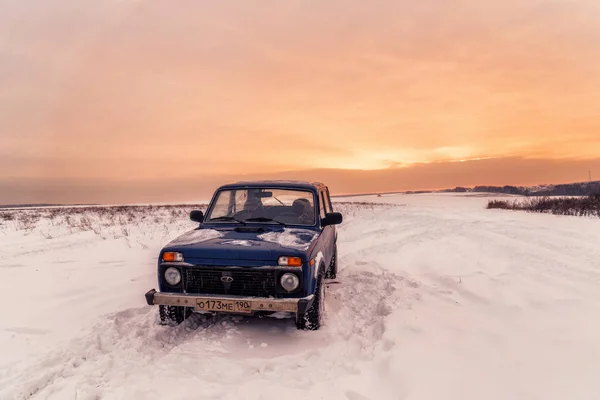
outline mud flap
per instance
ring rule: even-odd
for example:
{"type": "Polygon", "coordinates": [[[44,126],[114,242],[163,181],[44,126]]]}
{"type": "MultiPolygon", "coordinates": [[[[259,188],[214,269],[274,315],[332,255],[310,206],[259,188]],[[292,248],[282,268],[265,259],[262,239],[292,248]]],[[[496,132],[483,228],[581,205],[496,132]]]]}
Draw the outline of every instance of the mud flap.
{"type": "Polygon", "coordinates": [[[154,295],[156,294],[156,290],[155,289],[151,289],[145,294],[145,298],[148,305],[154,305],[154,295]]]}

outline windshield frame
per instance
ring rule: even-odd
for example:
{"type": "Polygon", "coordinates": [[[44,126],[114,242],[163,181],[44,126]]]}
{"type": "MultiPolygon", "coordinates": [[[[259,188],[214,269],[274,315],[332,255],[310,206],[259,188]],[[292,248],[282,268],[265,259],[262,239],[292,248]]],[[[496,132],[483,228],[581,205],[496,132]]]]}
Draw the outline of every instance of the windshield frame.
{"type": "MultiPolygon", "coordinates": [[[[303,224],[285,223],[285,227],[301,227],[307,229],[318,229],[320,225],[320,219],[318,197],[317,191],[302,187],[270,185],[262,185],[258,186],[245,186],[233,187],[229,186],[224,188],[219,188],[214,194],[206,211],[203,224],[210,225],[242,225],[235,221],[212,221],[208,219],[216,205],[216,203],[222,192],[228,192],[242,190],[262,189],[267,190],[287,190],[297,192],[305,192],[312,199],[314,212],[314,224],[311,225],[303,224]]],[[[277,227],[284,227],[280,223],[273,221],[262,222],[256,221],[243,221],[248,225],[267,225],[277,227]]]]}

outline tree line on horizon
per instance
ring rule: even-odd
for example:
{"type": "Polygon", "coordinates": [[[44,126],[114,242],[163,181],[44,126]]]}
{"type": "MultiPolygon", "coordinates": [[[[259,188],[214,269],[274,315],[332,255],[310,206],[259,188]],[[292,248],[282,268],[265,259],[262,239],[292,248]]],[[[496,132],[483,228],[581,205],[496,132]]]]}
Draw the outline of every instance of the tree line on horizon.
{"type": "Polygon", "coordinates": [[[528,187],[507,185],[503,186],[476,186],[472,188],[458,187],[451,189],[444,190],[441,192],[448,192],[465,193],[469,192],[484,193],[493,193],[526,196],[588,196],[596,194],[600,194],[600,181],[594,181],[590,182],[583,182],[566,184],[550,185],[544,185],[528,187]]]}

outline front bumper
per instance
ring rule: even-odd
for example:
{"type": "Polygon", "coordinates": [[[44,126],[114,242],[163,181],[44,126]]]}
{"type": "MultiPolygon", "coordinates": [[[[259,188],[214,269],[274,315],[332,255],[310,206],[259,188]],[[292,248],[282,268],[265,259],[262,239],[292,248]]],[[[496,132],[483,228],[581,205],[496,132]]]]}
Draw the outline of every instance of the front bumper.
{"type": "Polygon", "coordinates": [[[303,298],[285,298],[279,299],[224,295],[199,295],[176,293],[170,293],[158,292],[153,288],[144,295],[148,305],[160,305],[192,307],[199,311],[251,314],[259,311],[279,312],[305,313],[314,300],[314,294],[303,298]]]}

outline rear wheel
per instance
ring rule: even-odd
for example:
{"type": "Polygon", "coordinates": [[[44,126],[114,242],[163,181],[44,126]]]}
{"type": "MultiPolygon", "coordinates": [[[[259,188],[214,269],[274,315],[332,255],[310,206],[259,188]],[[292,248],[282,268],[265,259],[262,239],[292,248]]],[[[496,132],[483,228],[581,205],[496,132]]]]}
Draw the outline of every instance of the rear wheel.
{"type": "Polygon", "coordinates": [[[304,314],[297,314],[296,325],[299,330],[317,330],[321,327],[323,316],[325,309],[325,284],[323,277],[319,277],[315,294],[314,301],[304,314]]]}
{"type": "Polygon", "coordinates": [[[337,275],[337,244],[334,249],[334,251],[331,262],[326,274],[326,279],[336,279],[337,275]]]}
{"type": "Polygon", "coordinates": [[[186,307],[175,306],[171,306],[159,305],[159,312],[160,320],[162,325],[171,325],[171,326],[180,324],[192,314],[192,308],[186,307]]]}

